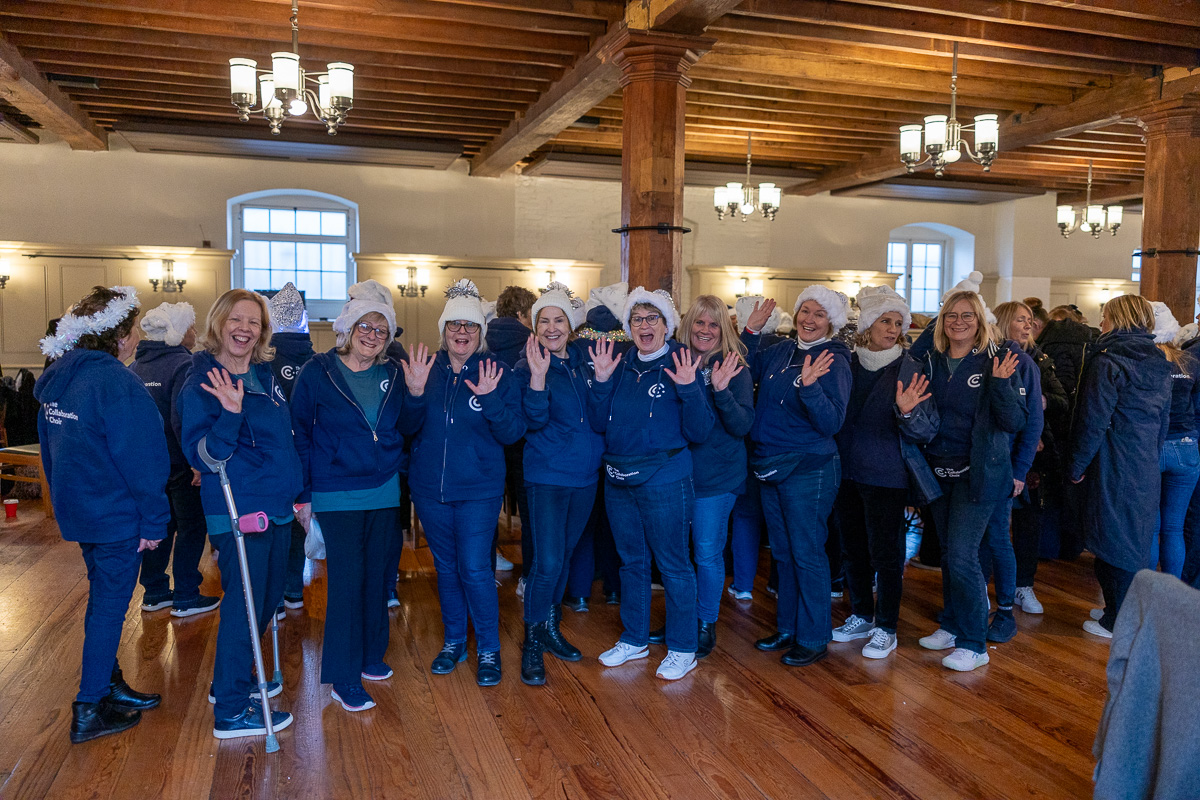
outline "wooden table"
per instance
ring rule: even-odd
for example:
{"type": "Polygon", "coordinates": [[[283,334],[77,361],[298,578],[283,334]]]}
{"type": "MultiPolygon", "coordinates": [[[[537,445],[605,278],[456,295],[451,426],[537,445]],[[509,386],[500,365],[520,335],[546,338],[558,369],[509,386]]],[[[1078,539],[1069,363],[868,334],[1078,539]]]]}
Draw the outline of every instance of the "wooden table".
{"type": "Polygon", "coordinates": [[[40,484],[43,508],[48,519],[55,519],[48,485],[42,463],[39,444],[32,444],[19,446],[0,448],[0,465],[10,464],[17,466],[33,466],[38,476],[32,477],[21,475],[4,475],[3,480],[34,483],[40,484]]]}

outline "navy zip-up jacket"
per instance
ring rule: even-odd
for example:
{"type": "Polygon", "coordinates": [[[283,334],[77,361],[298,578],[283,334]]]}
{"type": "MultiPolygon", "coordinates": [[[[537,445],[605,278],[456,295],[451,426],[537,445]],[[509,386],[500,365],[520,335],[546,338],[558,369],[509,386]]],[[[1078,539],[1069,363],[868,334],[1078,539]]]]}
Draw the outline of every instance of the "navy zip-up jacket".
{"type": "Polygon", "coordinates": [[[270,343],[275,350],[275,357],[268,363],[286,398],[290,402],[296,380],[302,368],[314,355],[310,334],[301,332],[281,332],[273,334],[270,343]]]}
{"type": "Polygon", "coordinates": [[[169,345],[165,342],[145,340],[138,343],[134,362],[129,367],[140,379],[152,398],[163,420],[170,463],[170,475],[174,476],[186,471],[190,474],[190,469],[181,446],[178,432],[171,423],[173,406],[190,370],[192,355],[183,345],[169,345]]]}
{"type": "Polygon", "coordinates": [[[1167,434],[1167,439],[1179,439],[1185,437],[1197,438],[1197,417],[1200,413],[1200,380],[1197,380],[1200,369],[1200,363],[1193,354],[1183,351],[1184,365],[1173,364],[1169,427],[1167,434]]]}
{"type": "Polygon", "coordinates": [[[715,421],[710,434],[704,441],[690,445],[693,462],[693,478],[696,498],[729,493],[742,494],[745,490],[747,456],[745,439],[754,422],[754,386],[748,365],[732,378],[725,391],[715,392],[711,382],[711,374],[724,360],[717,355],[701,373],[706,400],[715,413],[715,421]]]}
{"type": "Polygon", "coordinates": [[[399,370],[391,360],[382,365],[387,375],[380,388],[384,395],[376,419],[368,420],[336,362],[339,357],[335,348],[313,357],[299,373],[290,404],[295,445],[304,479],[304,490],[298,502],[310,502],[312,492],[352,491],[379,487],[397,473],[407,473],[409,459],[404,448],[404,436],[415,431],[424,415],[425,398],[410,396],[399,370]]]}
{"type": "Polygon", "coordinates": [[[34,394],[41,406],[37,421],[43,465],[59,527],[64,540],[91,543],[112,543],[136,537],[149,540],[164,539],[171,515],[164,489],[170,472],[163,420],[141,381],[112,355],[98,351],[74,349],[50,364],[35,383],[34,394]]]}
{"type": "Polygon", "coordinates": [[[514,317],[499,317],[489,322],[487,327],[486,342],[492,358],[500,360],[511,371],[524,356],[524,349],[531,330],[514,317]]]}
{"type": "Polygon", "coordinates": [[[454,373],[446,350],[438,350],[424,390],[425,411],[411,423],[419,426],[411,442],[409,485],[413,494],[445,503],[501,497],[504,492],[505,472],[504,446],[517,442],[525,434],[525,421],[521,409],[520,390],[510,370],[506,367],[495,390],[479,397],[463,384],[467,380],[477,384],[481,366],[491,356],[486,353],[470,356],[460,373],[454,373]]]}
{"type": "Polygon", "coordinates": [[[635,348],[627,352],[608,381],[594,383],[589,409],[596,429],[605,432],[605,457],[650,457],[675,451],[645,484],[650,485],[668,483],[692,476],[693,466],[689,445],[707,440],[716,418],[705,399],[700,374],[691,384],[677,385],[664,371],[674,368],[672,354],[684,349],[680,343],[672,340],[663,356],[648,362],[641,361],[635,348]]]}
{"type": "Polygon", "coordinates": [[[819,457],[809,462],[812,468],[818,467],[837,453],[835,437],[843,424],[852,384],[849,347],[837,340],[829,340],[806,350],[799,347],[796,340],[787,339],[760,350],[762,334],[744,331],[740,337],[747,348],[754,381],[758,388],[756,417],[750,433],[755,457],[766,457],[788,453],[799,453],[819,457]],[[826,349],[835,356],[829,372],[810,386],[802,385],[801,374],[805,355],[815,360],[826,349]]]}
{"type": "Polygon", "coordinates": [[[552,356],[543,392],[530,389],[530,371],[526,359],[522,358],[518,363],[515,376],[522,393],[522,404],[527,428],[524,447],[524,478],[529,483],[580,488],[597,483],[604,446],[603,436],[594,429],[587,408],[594,377],[583,339],[568,343],[566,359],[552,356]]]}
{"type": "Polygon", "coordinates": [[[285,518],[293,514],[292,505],[303,489],[300,464],[293,441],[290,412],[283,392],[267,363],[251,364],[264,392],[244,391],[241,413],[231,413],[222,408],[217,398],[202,388],[211,369],[222,367],[212,354],[202,351],[193,355],[192,368],[178,399],[177,408],[181,416],[183,450],[190,464],[201,473],[202,504],[206,516],[222,516],[228,514],[218,476],[201,461],[197,448],[200,439],[207,437],[208,454],[217,459],[229,459],[226,467],[239,513],[244,514],[261,511],[274,518],[285,518]]]}

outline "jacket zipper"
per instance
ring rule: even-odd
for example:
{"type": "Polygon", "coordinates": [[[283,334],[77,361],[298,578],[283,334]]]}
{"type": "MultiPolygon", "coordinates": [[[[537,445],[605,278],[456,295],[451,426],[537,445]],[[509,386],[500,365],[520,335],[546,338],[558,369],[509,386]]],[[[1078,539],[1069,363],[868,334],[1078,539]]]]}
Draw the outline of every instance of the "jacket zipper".
{"type": "MultiPolygon", "coordinates": [[[[378,444],[378,438],[376,428],[378,420],[376,421],[376,425],[372,425],[362,408],[343,391],[326,367],[326,371],[335,387],[361,414],[372,433],[374,441],[378,444]]],[[[386,405],[391,393],[395,379],[390,379],[387,391],[379,412],[380,416],[382,416],[383,409],[386,405]]]]}

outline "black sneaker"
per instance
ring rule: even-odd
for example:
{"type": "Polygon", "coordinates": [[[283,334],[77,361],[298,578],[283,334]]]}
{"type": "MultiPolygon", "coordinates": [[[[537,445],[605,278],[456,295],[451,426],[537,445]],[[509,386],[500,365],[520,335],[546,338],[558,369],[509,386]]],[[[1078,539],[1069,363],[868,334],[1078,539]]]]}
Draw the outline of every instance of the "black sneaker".
{"type": "Polygon", "coordinates": [[[202,595],[198,595],[197,597],[189,600],[175,602],[171,612],[171,616],[182,618],[205,613],[214,610],[220,606],[222,598],[202,595]]]}
{"type": "Polygon", "coordinates": [[[85,742],[99,737],[129,729],[138,724],[141,718],[141,711],[124,711],[114,706],[106,698],[96,703],[81,702],[77,701],[72,704],[72,720],[70,732],[70,741],[74,744],[85,742]]]}
{"type": "Polygon", "coordinates": [[[361,685],[343,684],[335,684],[331,692],[331,698],[342,705],[345,710],[352,712],[357,712],[367,710],[376,706],[374,701],[361,685]]]}
{"type": "MultiPolygon", "coordinates": [[[[279,696],[282,692],[282,687],[280,683],[273,681],[268,681],[268,697],[273,698],[279,696]]],[[[256,684],[256,688],[252,689],[249,695],[249,699],[255,701],[260,701],[260,695],[256,684]]],[[[208,695],[208,702],[215,705],[215,696],[212,682],[210,684],[208,695]]]]}
{"type": "Polygon", "coordinates": [[[563,600],[563,605],[575,612],[580,613],[587,612],[589,609],[588,598],[580,596],[581,597],[566,596],[563,600]]]}
{"type": "Polygon", "coordinates": [[[145,595],[141,607],[142,612],[152,612],[165,609],[173,605],[173,591],[168,591],[164,593],[156,595],[145,595]]]}
{"type": "Polygon", "coordinates": [[[993,613],[986,636],[987,641],[1002,643],[1010,641],[1017,634],[1017,626],[1011,608],[1007,609],[999,609],[993,613]]]}
{"type": "MultiPolygon", "coordinates": [[[[213,736],[218,739],[231,739],[266,734],[265,720],[261,706],[251,703],[238,715],[228,719],[219,719],[214,722],[213,736]]],[[[293,722],[293,716],[289,713],[281,711],[271,711],[271,718],[274,731],[277,732],[286,728],[293,722]]]]}
{"type": "Polygon", "coordinates": [[[648,642],[655,644],[665,644],[666,640],[666,627],[665,626],[651,630],[648,635],[648,642]]]}

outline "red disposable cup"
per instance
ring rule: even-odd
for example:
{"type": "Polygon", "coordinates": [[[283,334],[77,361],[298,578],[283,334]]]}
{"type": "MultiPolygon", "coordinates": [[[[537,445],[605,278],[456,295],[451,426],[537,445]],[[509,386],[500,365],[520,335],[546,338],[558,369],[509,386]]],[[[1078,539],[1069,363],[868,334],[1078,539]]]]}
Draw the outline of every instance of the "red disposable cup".
{"type": "Polygon", "coordinates": [[[18,499],[7,499],[3,501],[6,519],[17,519],[18,499]]]}

